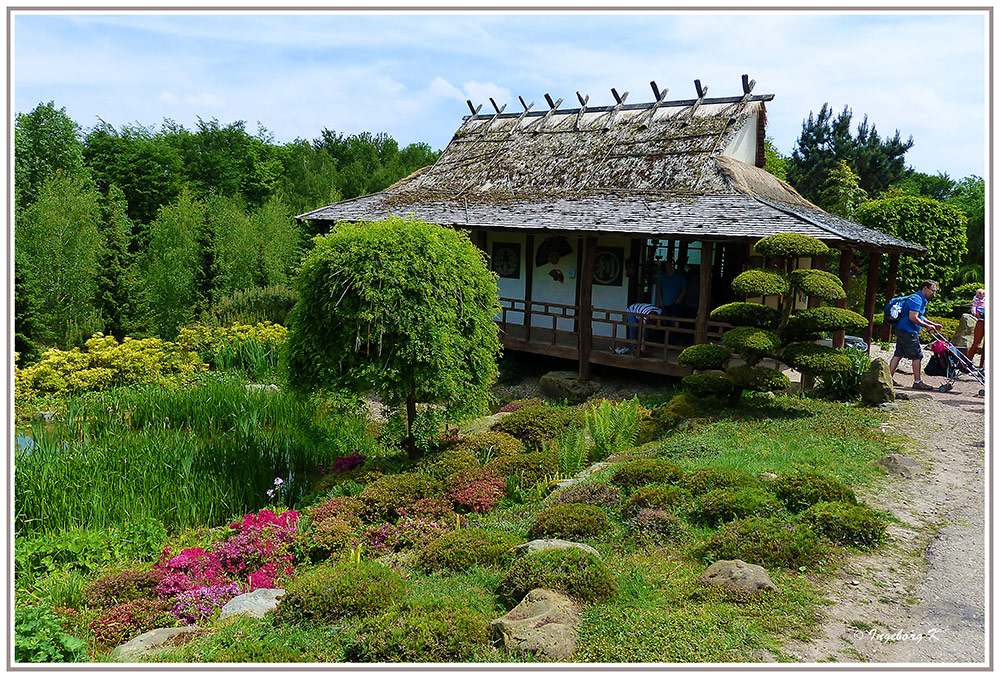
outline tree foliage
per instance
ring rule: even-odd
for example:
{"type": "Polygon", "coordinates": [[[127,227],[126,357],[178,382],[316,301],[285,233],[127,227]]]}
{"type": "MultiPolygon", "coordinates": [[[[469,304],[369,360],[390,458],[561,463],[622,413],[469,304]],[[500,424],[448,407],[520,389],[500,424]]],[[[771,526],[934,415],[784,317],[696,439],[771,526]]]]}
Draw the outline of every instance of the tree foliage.
{"type": "Polygon", "coordinates": [[[856,216],[858,222],[923,246],[928,249],[928,255],[919,258],[902,256],[899,263],[898,288],[904,290],[917,290],[922,280],[930,278],[935,280],[944,287],[950,286],[955,279],[967,250],[966,230],[967,216],[961,209],[927,198],[922,198],[895,191],[891,191],[881,198],[869,202],[858,209],[856,216]]]}
{"type": "Polygon", "coordinates": [[[16,115],[15,123],[15,206],[25,208],[36,200],[43,185],[58,169],[69,175],[82,175],[86,173],[79,127],[66,113],[65,108],[56,109],[52,101],[39,105],[29,113],[16,115]]]}
{"type": "Polygon", "coordinates": [[[140,282],[137,264],[130,252],[133,226],[127,215],[127,203],[123,192],[113,184],[109,189],[103,208],[102,230],[103,244],[98,263],[98,285],[96,305],[104,320],[104,332],[121,341],[125,335],[142,327],[143,301],[143,291],[140,282]]]}
{"type": "Polygon", "coordinates": [[[787,157],[781,154],[775,146],[772,136],[765,139],[765,170],[783,181],[787,181],[787,157]]]}
{"type": "Polygon", "coordinates": [[[457,401],[474,406],[484,406],[490,386],[496,378],[499,343],[494,317],[499,307],[495,275],[488,271],[483,255],[463,233],[429,223],[397,219],[361,224],[338,223],[327,236],[315,237],[313,250],[304,258],[295,285],[299,298],[289,317],[289,380],[299,388],[334,387],[376,391],[388,404],[407,403],[409,438],[417,402],[457,401]]]}
{"type": "Polygon", "coordinates": [[[912,137],[902,142],[898,129],[891,138],[882,139],[866,115],[853,134],[851,130],[852,111],[847,107],[835,117],[828,104],[824,103],[817,115],[810,112],[787,164],[788,181],[807,199],[825,208],[822,192],[828,178],[843,160],[857,173],[859,186],[870,195],[877,195],[902,178],[905,174],[904,155],[913,144],[912,137]]]}
{"type": "Polygon", "coordinates": [[[824,185],[820,197],[821,203],[828,212],[849,219],[853,219],[856,209],[868,200],[868,194],[860,185],[859,177],[842,158],[830,172],[824,185]]]}

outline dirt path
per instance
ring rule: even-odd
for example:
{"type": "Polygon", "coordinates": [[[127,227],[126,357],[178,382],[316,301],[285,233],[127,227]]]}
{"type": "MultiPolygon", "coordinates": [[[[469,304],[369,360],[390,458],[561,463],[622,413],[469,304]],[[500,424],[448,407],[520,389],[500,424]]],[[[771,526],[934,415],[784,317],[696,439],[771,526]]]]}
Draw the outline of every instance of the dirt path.
{"type": "MultiPolygon", "coordinates": [[[[986,562],[984,440],[985,404],[976,381],[964,376],[949,393],[929,392],[904,401],[887,411],[883,431],[905,437],[905,454],[923,463],[924,472],[911,478],[887,477],[884,491],[859,495],[869,505],[891,512],[904,523],[889,525],[890,543],[876,553],[850,559],[841,576],[823,585],[831,605],[822,609],[820,632],[807,642],[791,642],[784,651],[799,662],[917,663],[983,665],[987,662],[985,640],[985,566],[986,562]]],[[[908,366],[901,366],[896,379],[907,387],[913,382],[908,366]]],[[[943,378],[927,378],[932,385],[943,383],[943,378]]],[[[913,396],[909,387],[896,391],[913,396]]],[[[872,357],[889,357],[875,350],[872,357]]]]}

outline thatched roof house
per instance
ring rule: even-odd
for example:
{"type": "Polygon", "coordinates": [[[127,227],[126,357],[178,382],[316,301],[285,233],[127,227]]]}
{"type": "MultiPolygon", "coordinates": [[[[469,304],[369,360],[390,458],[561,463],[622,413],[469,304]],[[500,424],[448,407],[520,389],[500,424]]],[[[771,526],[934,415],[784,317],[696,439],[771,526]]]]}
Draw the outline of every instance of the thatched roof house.
{"type": "MultiPolygon", "coordinates": [[[[511,256],[509,273],[501,273],[501,296],[508,297],[531,336],[533,304],[563,305],[565,309],[549,320],[554,347],[559,323],[570,317],[573,336],[588,332],[575,319],[592,314],[594,305],[623,309],[632,301],[648,301],[653,284],[649,266],[663,257],[663,242],[668,243],[670,256],[699,248],[692,265],[702,265],[702,286],[716,291],[702,300],[695,336],[706,338],[708,305],[725,294],[725,282],[750,262],[750,244],[767,235],[784,232],[807,233],[835,249],[893,254],[923,254],[923,247],[827,213],[806,200],[787,184],[764,171],[765,105],[774,95],[754,95],[745,75],[743,96],[709,99],[697,81],[698,99],[668,101],[653,83],[654,103],[628,104],[614,92],[617,105],[588,107],[582,96],[579,108],[563,109],[547,95],[548,109],[506,113],[494,104],[496,113],[467,115],[438,161],[378,193],[332,204],[299,216],[312,222],[371,221],[397,214],[469,230],[488,254],[497,254],[496,246],[517,247],[517,267],[511,256]],[[593,257],[602,246],[623,270],[624,279],[612,277],[620,292],[590,290],[593,257]],[[576,252],[576,266],[568,266],[564,258],[557,277],[546,265],[558,266],[562,257],[534,262],[545,235],[566,238],[564,255],[576,252]],[[571,294],[565,282],[577,278],[571,294]]],[[[566,354],[584,360],[582,344],[566,354]]],[[[663,357],[669,362],[670,340],[665,339],[663,357]]]]}

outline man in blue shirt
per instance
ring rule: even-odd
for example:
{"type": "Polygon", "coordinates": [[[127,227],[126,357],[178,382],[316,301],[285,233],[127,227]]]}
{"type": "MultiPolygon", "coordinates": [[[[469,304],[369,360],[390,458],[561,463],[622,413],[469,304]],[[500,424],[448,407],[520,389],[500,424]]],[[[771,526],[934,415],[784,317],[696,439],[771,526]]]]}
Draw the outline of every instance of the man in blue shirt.
{"type": "Polygon", "coordinates": [[[676,270],[674,259],[668,259],[665,264],[665,270],[659,274],[657,282],[657,297],[656,304],[660,309],[662,315],[671,316],[676,316],[680,315],[687,290],[687,279],[683,272],[676,270]]]}
{"type": "Polygon", "coordinates": [[[890,362],[890,372],[894,375],[901,359],[905,358],[912,360],[914,381],[913,388],[920,390],[933,390],[932,386],[925,384],[921,379],[921,363],[923,356],[918,337],[921,327],[939,330],[943,326],[928,320],[924,317],[928,302],[938,291],[938,283],[932,280],[924,280],[920,290],[907,298],[903,305],[902,314],[894,329],[897,339],[894,355],[890,362]]]}

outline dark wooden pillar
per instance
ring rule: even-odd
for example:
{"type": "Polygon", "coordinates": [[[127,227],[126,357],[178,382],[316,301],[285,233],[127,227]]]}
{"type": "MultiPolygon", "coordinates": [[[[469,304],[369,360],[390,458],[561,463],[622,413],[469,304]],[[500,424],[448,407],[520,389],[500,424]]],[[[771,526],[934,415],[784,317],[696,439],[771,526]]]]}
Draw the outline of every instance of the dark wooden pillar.
{"type": "Polygon", "coordinates": [[[714,243],[702,241],[701,261],[699,275],[699,302],[696,321],[694,342],[697,344],[706,343],[708,338],[708,318],[711,306],[711,301],[714,243]]]}
{"type": "MultiPolygon", "coordinates": [[[[815,270],[826,270],[826,261],[827,257],[824,253],[823,255],[818,255],[812,258],[811,268],[815,270]]],[[[822,300],[817,297],[813,297],[811,296],[808,301],[808,308],[814,308],[822,306],[822,300]]]]}
{"type": "MultiPolygon", "coordinates": [[[[896,296],[897,281],[898,277],[899,253],[894,251],[890,256],[890,260],[886,292],[886,302],[896,296]]],[[[880,338],[884,341],[888,341],[891,336],[891,327],[884,323],[881,328],[880,338]]]]}
{"type": "Polygon", "coordinates": [[[487,239],[488,233],[484,230],[480,230],[476,232],[476,241],[477,245],[482,251],[488,255],[487,248],[487,239]]]}
{"type": "Polygon", "coordinates": [[[869,255],[866,290],[865,305],[865,316],[868,321],[868,325],[863,336],[864,341],[869,345],[868,349],[870,354],[873,331],[873,321],[878,283],[881,253],[874,249],[869,255]]]}
{"type": "Polygon", "coordinates": [[[643,240],[638,238],[631,239],[630,248],[629,263],[627,273],[629,280],[626,305],[630,305],[638,300],[641,282],[641,271],[644,263],[640,258],[644,249],[642,248],[643,240]]]}
{"type": "MultiPolygon", "coordinates": [[[[850,280],[850,271],[852,255],[852,250],[848,248],[841,251],[838,275],[846,293],[850,280]]],[[[842,329],[833,333],[832,344],[834,348],[844,348],[845,333],[842,329]]],[[[846,308],[847,304],[846,295],[845,298],[837,301],[836,305],[840,308],[846,308]]]]}
{"type": "Polygon", "coordinates": [[[579,337],[579,375],[581,379],[590,379],[590,355],[592,347],[593,309],[592,293],[593,289],[593,272],[596,258],[597,236],[591,236],[584,239],[582,263],[578,273],[580,302],[578,307],[580,318],[578,337],[579,337]]]}
{"type": "Polygon", "coordinates": [[[526,237],[526,254],[525,269],[526,273],[524,301],[525,305],[524,317],[525,333],[525,341],[530,343],[531,327],[531,316],[533,273],[535,267],[534,254],[534,235],[529,233],[526,237]]]}

